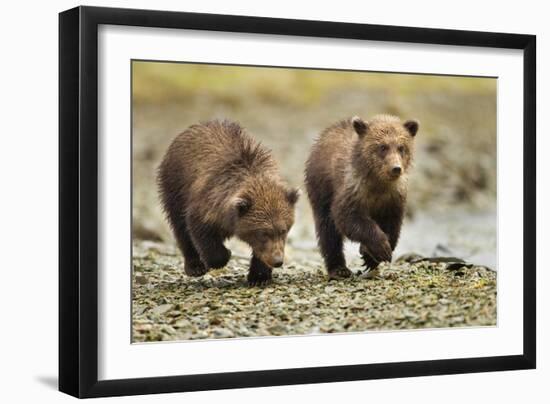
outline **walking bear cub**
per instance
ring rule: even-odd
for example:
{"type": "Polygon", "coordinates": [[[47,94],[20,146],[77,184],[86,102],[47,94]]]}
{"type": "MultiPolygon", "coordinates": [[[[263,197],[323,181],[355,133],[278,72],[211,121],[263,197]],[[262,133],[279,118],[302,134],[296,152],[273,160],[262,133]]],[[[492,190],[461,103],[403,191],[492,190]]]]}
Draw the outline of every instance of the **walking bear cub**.
{"type": "Polygon", "coordinates": [[[210,269],[224,267],[229,261],[231,253],[223,244],[226,239],[235,236],[249,244],[253,252],[248,275],[249,285],[264,285],[272,280],[272,268],[282,266],[287,235],[294,221],[294,207],[299,195],[298,189],[289,189],[281,180],[277,166],[269,151],[250,137],[239,124],[227,121],[211,121],[192,126],[176,137],[168,149],[158,170],[158,181],[163,208],[184,258],[184,272],[190,276],[201,276],[210,269]]]}
{"type": "Polygon", "coordinates": [[[407,173],[411,164],[414,148],[414,140],[420,124],[415,120],[402,121],[395,116],[379,115],[366,122],[357,116],[340,122],[324,130],[312,150],[306,165],[306,188],[313,210],[320,249],[330,278],[343,278],[351,276],[351,271],[347,268],[343,252],[343,237],[360,243],[360,252],[368,268],[373,268],[383,261],[390,261],[399,237],[406,202],[407,186],[407,173]]]}

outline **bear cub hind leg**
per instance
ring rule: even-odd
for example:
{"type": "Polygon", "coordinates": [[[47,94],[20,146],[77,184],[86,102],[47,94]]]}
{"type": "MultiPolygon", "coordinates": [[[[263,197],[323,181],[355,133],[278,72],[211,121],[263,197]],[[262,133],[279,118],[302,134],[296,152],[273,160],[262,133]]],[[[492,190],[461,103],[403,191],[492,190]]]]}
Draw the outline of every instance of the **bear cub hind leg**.
{"type": "Polygon", "coordinates": [[[220,230],[213,227],[203,222],[195,216],[189,215],[187,219],[187,226],[194,246],[200,258],[207,270],[222,268],[228,263],[231,256],[231,251],[226,248],[223,243],[223,238],[220,234],[220,230]]]}
{"type": "Polygon", "coordinates": [[[323,256],[328,273],[329,279],[340,279],[349,278],[353,273],[347,268],[343,250],[343,236],[338,232],[329,212],[322,212],[322,215],[318,215],[317,222],[317,230],[321,252],[323,256]]]}
{"type": "Polygon", "coordinates": [[[189,276],[194,277],[198,277],[206,274],[208,270],[201,260],[199,255],[190,237],[185,221],[174,221],[174,232],[179,248],[181,251],[184,258],[184,272],[189,276]]]}

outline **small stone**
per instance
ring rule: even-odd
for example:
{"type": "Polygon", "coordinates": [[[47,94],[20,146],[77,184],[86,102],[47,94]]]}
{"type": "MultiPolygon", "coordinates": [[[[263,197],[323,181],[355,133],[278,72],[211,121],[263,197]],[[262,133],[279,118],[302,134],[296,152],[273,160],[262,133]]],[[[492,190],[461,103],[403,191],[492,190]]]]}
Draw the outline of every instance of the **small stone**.
{"type": "Polygon", "coordinates": [[[171,304],[163,304],[153,308],[151,311],[152,314],[157,315],[161,315],[167,312],[173,308],[174,306],[171,304]]]}
{"type": "Polygon", "coordinates": [[[186,328],[191,326],[191,322],[189,320],[185,319],[178,319],[173,325],[174,327],[179,328],[186,328]]]}
{"type": "Polygon", "coordinates": [[[176,333],[175,329],[172,327],[168,325],[163,325],[160,330],[163,333],[170,335],[175,335],[176,333]]]}
{"type": "Polygon", "coordinates": [[[334,293],[332,292],[336,291],[336,287],[334,286],[327,286],[324,288],[324,292],[327,293],[334,293]]]}
{"type": "Polygon", "coordinates": [[[152,324],[148,323],[134,323],[133,325],[133,329],[136,331],[148,331],[152,329],[152,324]]]}
{"type": "Polygon", "coordinates": [[[452,324],[463,323],[465,319],[463,315],[458,315],[460,316],[455,316],[449,319],[452,324]]]}
{"type": "Polygon", "coordinates": [[[274,335],[283,335],[285,334],[287,330],[285,326],[278,324],[279,325],[274,325],[267,328],[268,332],[274,335]]]}
{"type": "Polygon", "coordinates": [[[366,279],[373,279],[377,278],[380,274],[380,271],[378,267],[377,268],[370,270],[361,274],[360,277],[366,279]]]}
{"type": "Polygon", "coordinates": [[[223,328],[213,328],[211,332],[215,338],[227,338],[234,337],[234,333],[230,330],[223,328]]]}
{"type": "Polygon", "coordinates": [[[136,273],[135,278],[136,283],[141,284],[139,285],[144,285],[148,283],[147,277],[146,277],[142,275],[137,275],[136,273]]]}

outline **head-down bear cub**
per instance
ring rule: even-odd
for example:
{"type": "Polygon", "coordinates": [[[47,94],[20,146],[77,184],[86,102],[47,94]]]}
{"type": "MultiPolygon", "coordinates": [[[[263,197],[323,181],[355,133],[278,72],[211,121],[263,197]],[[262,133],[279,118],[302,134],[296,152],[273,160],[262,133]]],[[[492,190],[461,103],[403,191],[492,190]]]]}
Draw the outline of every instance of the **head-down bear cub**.
{"type": "Polygon", "coordinates": [[[188,276],[201,276],[211,268],[222,268],[228,263],[231,253],[223,244],[226,239],[235,236],[249,244],[253,252],[248,277],[249,285],[262,285],[270,282],[272,267],[280,267],[283,263],[286,237],[294,221],[294,207],[299,195],[298,189],[290,189],[281,181],[277,166],[269,151],[249,136],[239,124],[227,121],[212,121],[192,126],[176,137],[168,149],[158,171],[158,183],[163,207],[185,261],[184,270],[188,276]]]}
{"type": "Polygon", "coordinates": [[[405,209],[407,188],[407,175],[412,159],[414,148],[414,139],[420,124],[415,120],[402,121],[395,116],[379,115],[366,122],[358,117],[341,121],[324,130],[312,149],[306,165],[306,189],[313,209],[319,245],[330,278],[350,277],[351,272],[346,266],[343,250],[343,237],[360,243],[360,251],[367,267],[373,268],[383,261],[390,261],[399,236],[405,209]]]}

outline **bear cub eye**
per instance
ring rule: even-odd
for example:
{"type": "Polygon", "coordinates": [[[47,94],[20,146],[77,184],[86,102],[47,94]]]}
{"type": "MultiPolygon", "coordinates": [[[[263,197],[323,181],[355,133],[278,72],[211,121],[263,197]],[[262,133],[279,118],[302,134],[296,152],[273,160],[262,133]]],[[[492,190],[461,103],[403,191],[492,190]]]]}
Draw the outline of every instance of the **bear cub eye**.
{"type": "Polygon", "coordinates": [[[379,145],[379,149],[380,153],[384,153],[388,151],[389,148],[388,145],[384,144],[380,144],[382,145],[379,145]]]}
{"type": "Polygon", "coordinates": [[[258,236],[261,240],[266,241],[271,237],[271,236],[270,232],[266,231],[260,231],[258,234],[258,236]]]}
{"type": "Polygon", "coordinates": [[[406,149],[405,150],[405,146],[401,145],[398,148],[398,152],[402,155],[404,154],[406,149]]]}

